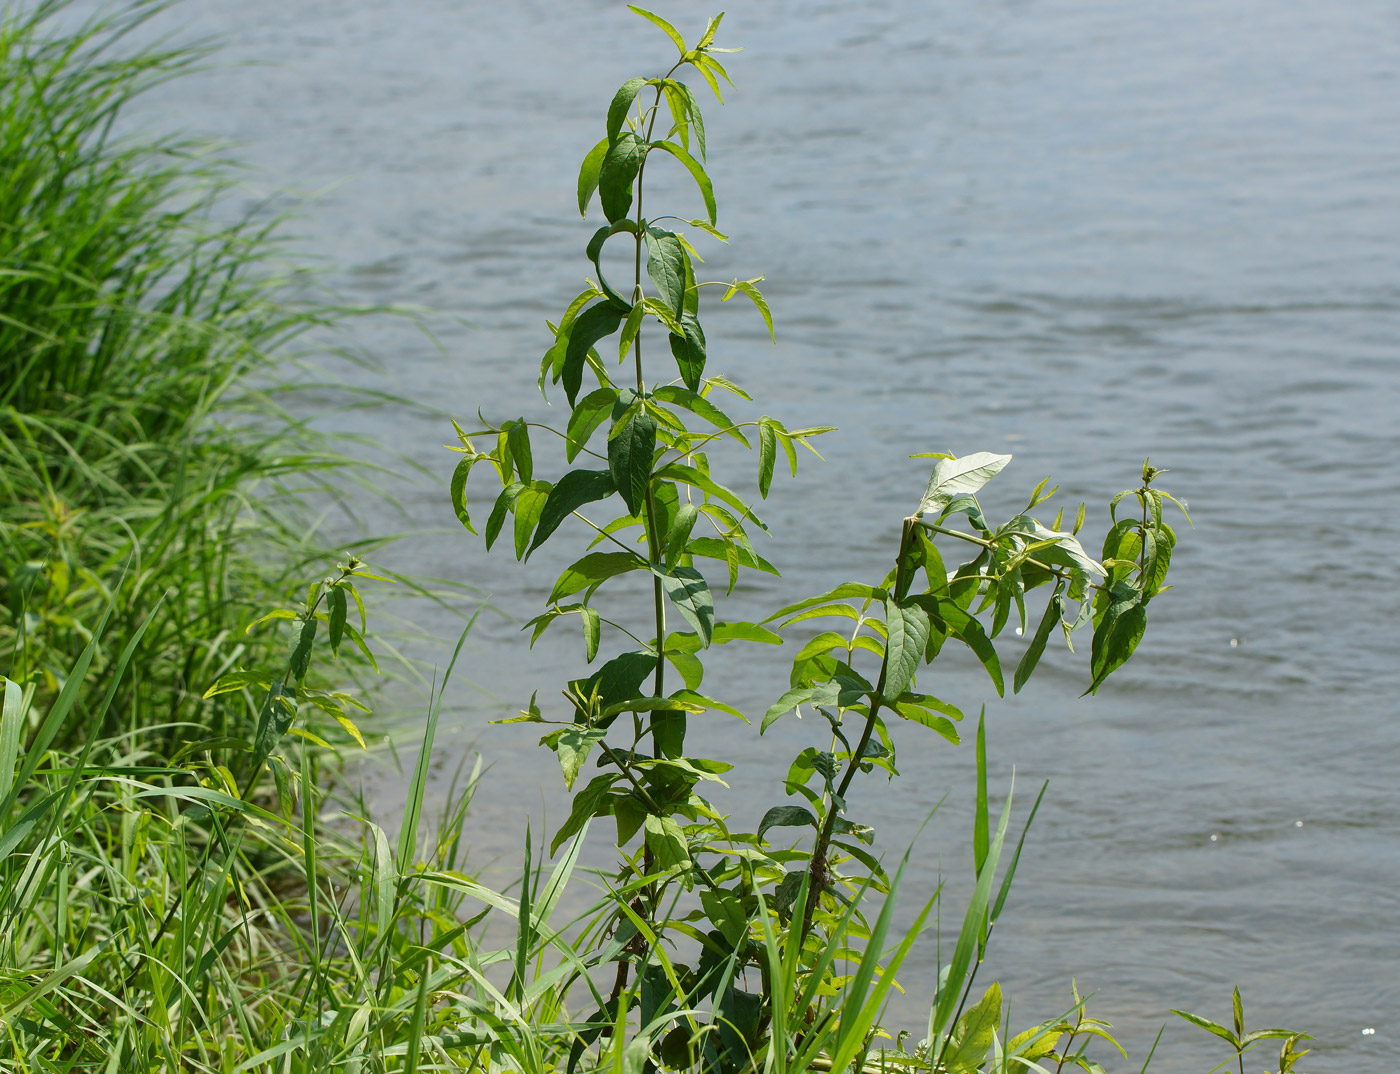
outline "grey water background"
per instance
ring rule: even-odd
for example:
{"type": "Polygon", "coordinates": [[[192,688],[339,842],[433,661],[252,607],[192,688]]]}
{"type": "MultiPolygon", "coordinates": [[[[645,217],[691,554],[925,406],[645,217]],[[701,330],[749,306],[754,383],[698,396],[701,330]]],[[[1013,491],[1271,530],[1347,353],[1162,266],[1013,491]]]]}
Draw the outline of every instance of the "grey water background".
{"type": "MultiPolygon", "coordinates": [[[[1227,1019],[1231,985],[1241,986],[1251,1024],[1307,1028],[1319,1042],[1305,1069],[1388,1072],[1400,1029],[1400,839],[1396,530],[1400,527],[1400,10],[1379,0],[1128,4],[1098,0],[834,4],[780,0],[732,9],[720,35],[738,88],[706,112],[725,247],[702,245],[710,279],[766,275],[779,343],[740,302],[706,307],[712,362],[788,423],[839,425],[794,481],[780,475],[762,512],[777,538],[760,546],[785,576],[745,581],[726,614],[747,619],[848,578],[879,578],[927,476],[919,450],[1014,452],[984,500],[993,516],[1015,510],[1042,475],[1056,474],[1066,503],[1091,502],[1091,529],[1149,454],[1193,512],[1174,563],[1175,589],[1155,603],[1141,654],[1095,698],[1083,698],[1085,658],[1053,650],[1021,696],[1003,701],[967,660],[924,684],[973,715],[986,702],[994,788],[1015,777],[1020,818],[1042,780],[1051,780],[985,973],[1008,987],[1017,1023],[1049,1017],[1068,1005],[1071,974],[1128,1042],[1136,1071],[1159,1025],[1170,1019],[1154,1070],[1207,1069],[1219,1056],[1170,1006],[1227,1019]]],[[[548,416],[533,386],[546,328],[580,286],[592,222],[577,219],[573,178],[619,82],[670,64],[670,44],[618,3],[188,0],[164,18],[181,33],[223,36],[216,65],[146,100],[149,121],[236,140],[249,163],[246,204],[294,205],[277,191],[311,192],[295,230],[350,299],[451,310],[471,325],[439,320],[440,352],[401,322],[362,322],[356,340],[383,362],[383,374],[353,375],[459,417],[548,416]]],[[[508,870],[526,824],[558,823],[567,808],[553,761],[528,729],[487,726],[582,670],[582,644],[566,623],[529,652],[516,626],[534,614],[573,547],[561,534],[528,571],[457,529],[446,500],[450,430],[442,416],[394,407],[356,416],[357,428],[434,472],[397,486],[416,526],[443,530],[385,554],[390,566],[470,583],[491,598],[448,696],[436,767],[439,790],[473,749],[489,761],[469,823],[475,865],[508,870]]],[[[911,861],[907,903],[949,877],[949,918],[968,889],[972,749],[897,727],[902,781],[865,780],[852,800],[892,861],[945,794],[911,861]]],[[[790,718],[768,734],[719,717],[701,733],[712,756],[746,760],[717,802],[744,824],[779,800],[786,763],[818,730],[790,718]]],[[[786,650],[717,651],[706,686],[757,712],[786,687],[786,650]]],[[[894,1019],[918,1032],[939,961],[932,942],[915,949],[894,1019]]],[[[699,213],[693,189],[658,176],[647,202],[699,213]]],[[[461,621],[426,605],[409,609],[428,636],[454,638],[461,621]]],[[[676,0],[664,12],[693,36],[711,10],[676,0]]],[[[388,812],[401,788],[389,767],[366,775],[388,812]]],[[[489,509],[484,473],[474,480],[478,518],[489,509]]],[[[608,828],[598,827],[594,860],[606,862],[608,828]]]]}

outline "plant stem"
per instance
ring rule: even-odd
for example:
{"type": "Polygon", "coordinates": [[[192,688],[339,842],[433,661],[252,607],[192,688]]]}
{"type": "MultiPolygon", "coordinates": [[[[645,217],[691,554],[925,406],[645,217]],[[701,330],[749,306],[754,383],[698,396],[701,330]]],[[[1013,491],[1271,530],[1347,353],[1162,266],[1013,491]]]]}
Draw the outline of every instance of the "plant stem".
{"type": "MultiPolygon", "coordinates": [[[[889,656],[887,651],[875,689],[870,695],[869,711],[861,735],[838,785],[829,803],[826,817],[820,832],[809,863],[809,897],[804,911],[801,938],[804,943],[810,930],[814,911],[827,882],[827,866],[826,857],[838,813],[837,798],[843,801],[873,733],[880,707],[883,702],[889,656]]],[[[906,555],[914,533],[915,519],[911,517],[904,520],[896,565],[895,594],[903,593],[905,587],[905,567],[906,555]]]]}

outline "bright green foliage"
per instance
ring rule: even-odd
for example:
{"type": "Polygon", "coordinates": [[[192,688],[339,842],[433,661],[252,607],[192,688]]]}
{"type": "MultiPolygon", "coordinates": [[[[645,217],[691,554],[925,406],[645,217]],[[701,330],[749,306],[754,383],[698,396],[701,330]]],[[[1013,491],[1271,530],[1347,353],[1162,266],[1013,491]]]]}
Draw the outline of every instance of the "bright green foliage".
{"type": "MultiPolygon", "coordinates": [[[[229,668],[259,666],[273,657],[263,638],[242,636],[241,625],[297,582],[306,564],[326,555],[308,499],[320,489],[335,501],[367,471],[286,411],[295,398],[279,386],[302,333],[342,323],[351,310],[318,301],[280,263],[274,223],[249,219],[220,225],[235,171],[188,138],[118,138],[124,109],[143,90],[187,71],[202,58],[199,50],[129,47],[163,5],[146,3],[82,23],[63,2],[6,6],[0,13],[0,535],[0,671],[34,693],[37,711],[51,703],[110,605],[110,636],[131,637],[145,621],[140,648],[107,713],[106,733],[124,729],[174,749],[184,740],[218,740],[248,732],[258,714],[238,692],[203,698],[203,687],[229,668]]],[[[113,651],[95,650],[72,718],[59,730],[58,746],[81,742],[106,687],[117,682],[113,651]]]]}
{"type": "MultiPolygon", "coordinates": [[[[1009,455],[938,456],[925,492],[903,522],[893,568],[879,584],[848,583],[769,618],[787,627],[825,617],[836,627],[809,638],[794,658],[789,689],[759,721],[760,732],[793,710],[820,716],[829,741],[803,750],[789,770],[785,788],[802,801],[766,810],[752,834],[732,830],[705,797],[704,783],[717,782],[731,766],[687,752],[689,721],[740,713],[701,693],[704,649],[723,641],[782,642],[762,625],[725,622],[713,587],[714,564],[723,563],[731,591],[744,569],[775,573],[750,542],[753,530],[767,530],[739,485],[712,470],[707,449],[716,438],[757,448],[757,493],[768,497],[780,453],[795,474],[798,447],[826,428],[791,428],[772,416],[736,423],[717,404],[725,391],[749,398],[735,383],[708,375],[709,343],[701,325],[701,288],[751,300],[772,334],[761,276],[724,283],[697,279],[696,242],[717,234],[717,198],[704,161],[709,148],[695,92],[682,79],[697,73],[718,96],[714,19],[694,46],[659,15],[632,8],[657,26],[680,51],[670,70],[624,81],[606,109],[604,135],[584,156],[577,185],[579,212],[598,206],[606,222],[586,241],[585,255],[597,273],[565,308],[540,364],[538,386],[559,385],[570,410],[554,437],[534,437],[534,444],[563,442],[564,464],[593,460],[554,476],[531,446],[533,426],[522,418],[472,432],[456,427],[461,458],[450,491],[457,516],[472,530],[467,478],[487,464],[500,480],[483,534],[489,548],[512,520],[517,559],[571,533],[609,550],[587,551],[554,582],[547,608],[530,623],[535,639],[562,618],[578,615],[592,673],[567,683],[562,707],[536,704],[510,722],[536,722],[552,727],[540,741],[557,755],[573,810],[550,841],[556,851],[598,817],[612,817],[621,858],[617,881],[632,894],[616,906],[616,933],[627,940],[588,958],[617,963],[616,985],[590,1017],[600,1032],[575,1045],[575,1061],[596,1043],[607,1062],[601,1027],[637,1018],[623,1064],[647,1060],[736,1074],[765,1052],[764,1028],[790,1022],[795,1041],[826,1011],[832,1033],[823,1048],[834,1070],[866,1051],[875,1013],[864,993],[878,977],[881,996],[898,958],[881,967],[883,928],[867,923],[859,908],[863,892],[889,892],[895,884],[870,849],[875,829],[853,817],[848,795],[857,772],[898,774],[891,722],[909,721],[957,744],[956,704],[918,691],[915,680],[949,641],[968,647],[1000,694],[1008,675],[994,641],[1014,619],[1029,642],[1014,670],[1012,688],[1020,691],[1044,653],[1056,624],[1069,634],[1093,619],[1090,693],[1131,656],[1146,623],[1146,608],[1163,587],[1175,535],[1161,519],[1160,471],[1147,466],[1133,495],[1142,517],[1115,523],[1095,561],[1078,538],[1084,510],[1069,531],[1031,515],[1053,491],[1042,481],[1022,513],[994,525],[976,497],[1010,460],[1009,455]],[[659,215],[646,193],[648,168],[680,166],[693,179],[705,216],[659,215]],[[651,575],[652,600],[636,609],[645,624],[602,615],[594,603],[617,577],[651,575]],[[783,967],[794,976],[787,1000],[745,986],[746,971],[783,967]],[[623,285],[602,273],[602,249],[620,241],[631,250],[632,278],[623,285]],[[688,966],[673,963],[666,945],[682,937],[701,944],[688,966]],[[1040,587],[1049,595],[1037,619],[1027,619],[1028,595],[1040,587]],[[611,636],[631,645],[610,659],[597,657],[611,636]],[[950,571],[943,557],[961,547],[970,557],[950,571]],[[664,335],[670,355],[658,360],[655,340],[664,335]]],[[[1019,844],[997,890],[992,887],[1009,820],[1009,802],[994,833],[986,816],[985,751],[979,740],[978,888],[930,1021],[929,1056],[937,1070],[976,1071],[991,1051],[1000,1015],[1000,990],[964,1008],[1019,859],[1019,844]]]]}

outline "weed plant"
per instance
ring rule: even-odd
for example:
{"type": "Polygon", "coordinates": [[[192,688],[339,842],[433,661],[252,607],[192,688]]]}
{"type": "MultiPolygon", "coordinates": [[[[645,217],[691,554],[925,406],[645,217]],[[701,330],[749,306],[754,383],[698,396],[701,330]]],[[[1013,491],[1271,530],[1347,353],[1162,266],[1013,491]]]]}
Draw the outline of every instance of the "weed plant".
{"type": "MultiPolygon", "coordinates": [[[[5,21],[0,70],[17,191],[3,221],[6,365],[4,545],[12,659],[0,710],[0,1070],[17,1071],[415,1072],[430,1070],[732,1074],[891,1070],[947,1074],[1104,1070],[1085,1048],[1113,1037],[1076,992],[1065,1011],[1015,1032],[997,986],[973,989],[1018,863],[1010,795],[994,820],[987,785],[985,721],[977,722],[973,895],[959,916],[932,895],[905,936],[890,931],[904,863],[887,870],[858,811],[857,775],[897,771],[896,741],[907,728],[957,742],[962,712],[914,685],[950,639],[971,649],[1000,691],[1006,679],[994,639],[1015,617],[1028,636],[1011,683],[1020,688],[1056,629],[1092,625],[1090,691],[1133,654],[1175,543],[1150,464],[1093,559],[1070,528],[1033,519],[1045,483],[1007,523],[989,523],[975,497],[1007,456],[938,456],[926,491],[891,528],[892,569],[876,583],[850,582],[777,611],[767,625],[723,621],[701,566],[771,571],[747,536],[763,526],[750,503],[712,473],[704,448],[721,435],[758,447],[758,492],[821,429],[729,420],[712,397],[742,388],[709,373],[690,238],[641,215],[646,158],[661,152],[694,177],[707,213],[688,226],[719,238],[699,102],[677,75],[689,66],[719,93],[715,18],[693,48],[661,17],[636,9],[675,42],[680,59],[665,76],[625,83],[580,177],[580,211],[598,194],[608,221],[588,247],[629,236],[636,270],[625,292],[598,277],[558,324],[539,379],[562,383],[570,408],[564,454],[598,461],[550,482],[536,475],[531,424],[522,419],[462,437],[452,497],[465,524],[469,471],[488,464],[502,482],[485,527],[488,544],[505,532],[522,558],[560,529],[609,544],[566,569],[534,631],[577,615],[590,665],[607,631],[636,646],[564,685],[564,705],[532,699],[519,721],[552,725],[544,737],[572,789],[592,757],[599,763],[545,856],[527,831],[520,880],[506,893],[483,886],[467,872],[468,810],[479,767],[431,811],[427,791],[439,710],[463,641],[432,697],[397,837],[320,779],[328,728],[358,741],[356,698],[325,686],[347,672],[316,668],[351,656],[370,663],[359,585],[376,576],[354,555],[287,604],[269,597],[278,580],[310,577],[311,538],[253,491],[292,492],[327,458],[295,448],[302,433],[265,394],[244,395],[251,420],[219,427],[240,381],[320,316],[284,306],[278,282],[256,272],[267,236],[250,225],[211,229],[203,212],[223,178],[190,169],[181,147],[112,141],[114,111],[144,86],[182,70],[187,52],[113,59],[109,50],[152,9],[48,34],[54,4],[5,21]],[[699,793],[730,766],[685,752],[688,719],[747,716],[701,690],[704,652],[713,643],[782,644],[782,631],[820,617],[840,627],[805,638],[785,692],[758,721],[760,729],[802,707],[830,733],[793,760],[783,801],[745,832],[699,793]],[[893,1040],[881,1024],[896,971],[930,920],[962,920],[920,1041],[893,1040]],[[561,919],[584,841],[597,820],[614,829],[620,862],[579,917],[561,919]],[[604,582],[627,573],[652,580],[643,607],[601,612],[593,602],[604,582]],[[680,382],[647,379],[640,349],[659,324],[680,382]],[[632,383],[615,383],[597,344],[616,334],[632,383]],[[514,924],[508,943],[491,947],[488,917],[514,924]],[[1024,605],[1037,588],[1049,595],[1034,631],[1024,605]],[[973,557],[948,571],[939,542],[973,557]],[[611,523],[586,517],[608,502],[622,506],[611,523]]],[[[1283,1039],[1278,1071],[1294,1071],[1301,1033],[1246,1029],[1237,992],[1233,1028],[1181,1015],[1230,1045],[1232,1066],[1263,1040],[1283,1039]]],[[[770,317],[755,278],[725,284],[770,317]]]]}

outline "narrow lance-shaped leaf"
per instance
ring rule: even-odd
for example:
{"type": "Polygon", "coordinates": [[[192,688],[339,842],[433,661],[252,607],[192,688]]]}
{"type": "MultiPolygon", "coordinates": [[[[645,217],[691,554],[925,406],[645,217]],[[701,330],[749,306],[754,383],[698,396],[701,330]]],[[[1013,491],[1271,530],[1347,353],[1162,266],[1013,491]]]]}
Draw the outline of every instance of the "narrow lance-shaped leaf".
{"type": "Polygon", "coordinates": [[[604,499],[617,491],[611,472],[607,471],[575,470],[564,475],[550,492],[541,512],[533,540],[525,558],[549,538],[564,519],[580,507],[588,503],[604,499]]]}
{"type": "Polygon", "coordinates": [[[339,647],[344,635],[347,617],[347,599],[344,589],[339,586],[333,586],[327,594],[328,607],[329,639],[333,655],[338,657],[339,647]]]}
{"type": "Polygon", "coordinates": [[[605,138],[593,147],[584,158],[581,166],[577,184],[578,205],[581,216],[586,217],[588,204],[598,186],[601,166],[610,146],[611,139],[605,138]]]}
{"type": "Polygon", "coordinates": [[[770,489],[776,459],[777,437],[771,423],[766,417],[759,420],[759,460],[758,485],[761,497],[766,498],[770,489]]]}
{"type": "Polygon", "coordinates": [[[684,40],[675,27],[663,18],[639,6],[628,4],[629,10],[657,26],[667,35],[683,56],[686,51],[684,40]]]}
{"type": "Polygon", "coordinates": [[[771,312],[766,299],[755,285],[765,277],[760,276],[751,280],[741,281],[735,279],[720,300],[725,303],[736,293],[742,293],[748,296],[760,313],[770,334],[770,340],[776,342],[771,312]]]}
{"type": "Polygon", "coordinates": [[[625,122],[628,113],[640,89],[649,81],[642,77],[635,77],[624,83],[617,91],[609,107],[607,121],[607,140],[610,144],[616,140],[625,122]]]}
{"type": "MultiPolygon", "coordinates": [[[[712,183],[703,166],[680,146],[672,142],[663,140],[653,143],[653,148],[660,149],[672,155],[688,170],[699,189],[706,208],[709,222],[714,227],[717,219],[717,208],[712,183]]],[[[630,190],[627,202],[630,207],[630,190]]]]}
{"type": "Polygon", "coordinates": [[[610,302],[600,302],[584,311],[577,319],[570,336],[562,372],[562,379],[569,405],[573,406],[582,382],[582,374],[589,350],[599,340],[617,331],[624,312],[610,302]]]}
{"type": "Polygon", "coordinates": [[[1049,636],[1055,625],[1063,615],[1064,601],[1062,594],[1063,583],[1059,583],[1056,587],[1033,637],[1015,672],[1013,683],[1013,692],[1018,693],[1033,671],[1042,655],[1049,636]]]}
{"type": "Polygon", "coordinates": [[[644,509],[656,441],[657,422],[639,406],[614,433],[608,444],[609,467],[613,481],[631,514],[639,516],[644,509]]]}

